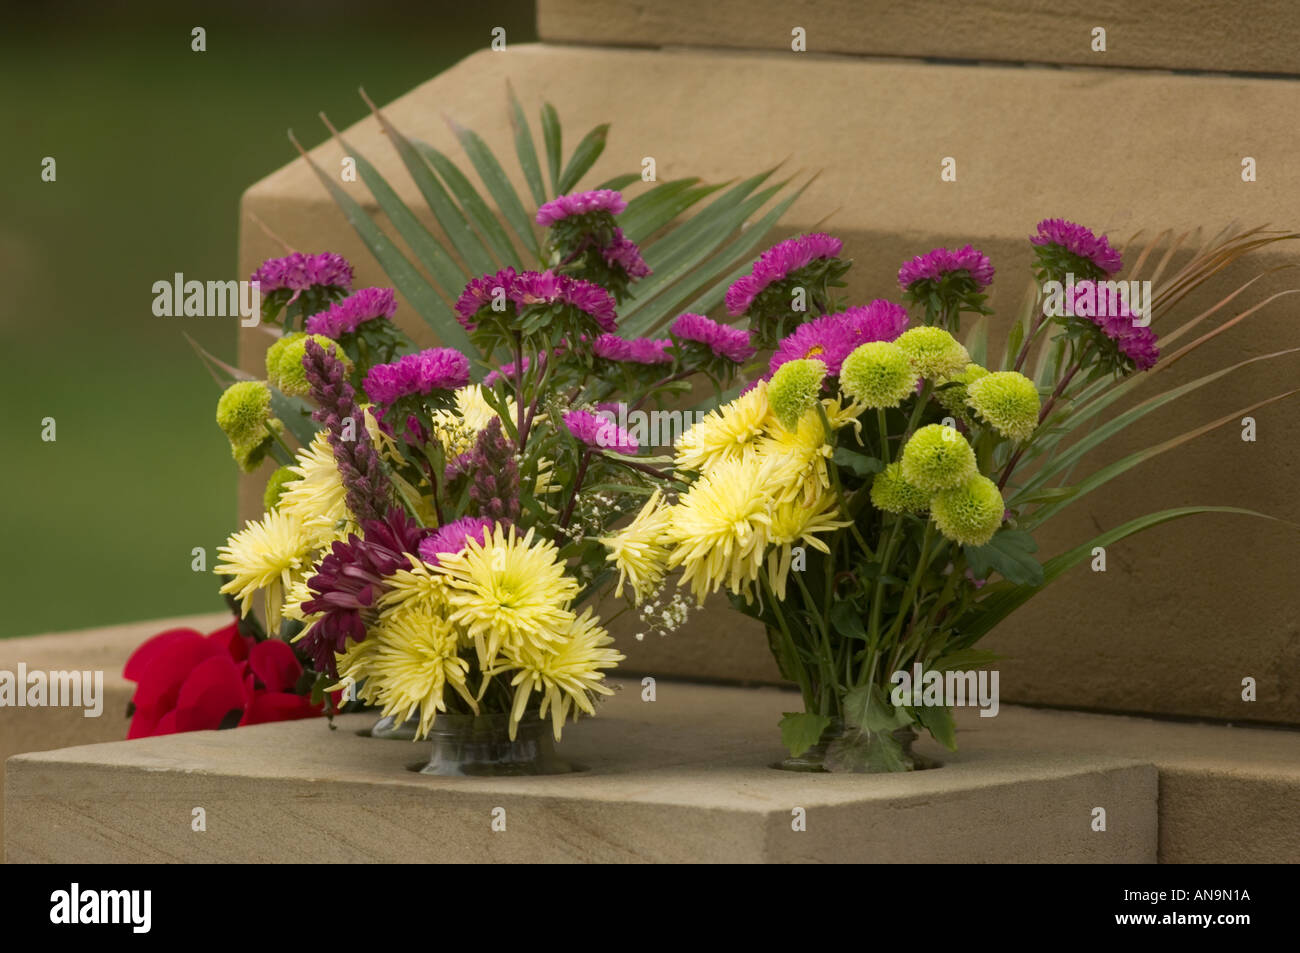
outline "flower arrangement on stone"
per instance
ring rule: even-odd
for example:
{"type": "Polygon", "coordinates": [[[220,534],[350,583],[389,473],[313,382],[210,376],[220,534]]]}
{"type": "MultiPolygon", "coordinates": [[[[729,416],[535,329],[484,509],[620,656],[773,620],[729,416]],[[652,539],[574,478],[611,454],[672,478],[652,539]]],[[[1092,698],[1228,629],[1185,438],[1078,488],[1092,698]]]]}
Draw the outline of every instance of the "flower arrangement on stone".
{"type": "MultiPolygon", "coordinates": [[[[724,590],[737,610],[764,623],[780,672],[800,688],[804,711],[787,713],[779,725],[791,770],[911,771],[928,761],[910,748],[918,728],[955,751],[953,705],[975,700],[978,671],[996,657],[974,646],[1000,621],[1093,550],[1168,520],[1207,511],[1250,513],[1229,507],[1179,507],[1132,520],[1040,565],[1032,533],[1053,515],[1127,470],[1210,429],[1204,426],[1071,480],[1074,468],[1101,445],[1144,415],[1266,355],[1173,387],[1107,420],[1105,410],[1218,332],[1212,331],[1164,356],[1151,323],[1215,270],[1261,243],[1297,237],[1255,230],[1212,243],[1145,298],[1138,281],[1113,282],[1123,263],[1107,239],[1082,226],[1058,219],[1042,221],[1032,239],[1038,291],[1032,307],[1013,327],[999,362],[989,356],[986,296],[995,269],[975,248],[937,249],[903,264],[897,281],[917,320],[902,305],[880,299],[849,308],[835,302],[830,290],[849,267],[838,240],[818,233],[782,242],[763,254],[726,294],[727,310],[772,352],[764,374],[677,440],[674,465],[684,487],[651,495],[633,522],[608,540],[609,557],[634,603],[656,600],[675,580],[700,602],[724,590]],[[978,316],[962,342],[963,314],[978,316]]],[[[1200,315],[1167,335],[1179,338],[1207,315],[1200,315]]],[[[1240,419],[1246,407],[1213,425],[1240,419]]]]}

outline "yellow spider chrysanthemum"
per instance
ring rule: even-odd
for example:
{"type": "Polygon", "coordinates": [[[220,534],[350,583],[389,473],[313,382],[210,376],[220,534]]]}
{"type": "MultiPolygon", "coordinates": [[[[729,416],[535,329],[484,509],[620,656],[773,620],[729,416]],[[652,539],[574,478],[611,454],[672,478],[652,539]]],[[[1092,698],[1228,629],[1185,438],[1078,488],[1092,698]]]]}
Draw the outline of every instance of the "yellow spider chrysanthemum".
{"type": "Polygon", "coordinates": [[[247,521],[245,529],[232,535],[218,551],[223,561],[214,568],[215,574],[234,577],[220,588],[220,592],[233,594],[240,600],[242,615],[249,613],[254,593],[263,591],[266,624],[269,632],[278,630],[281,618],[281,609],[284,597],[308,565],[308,556],[313,548],[311,540],[297,516],[282,510],[269,511],[261,521],[247,521]]]}
{"type": "MultiPolygon", "coordinates": [[[[471,384],[454,391],[454,409],[436,411],[432,416],[433,430],[448,460],[472,449],[476,437],[498,414],[484,397],[481,385],[471,384]]],[[[513,398],[506,398],[507,412],[513,416],[517,408],[513,398]]]]}
{"type": "Polygon", "coordinates": [[[447,582],[443,576],[414,556],[409,556],[411,568],[399,570],[383,580],[387,589],[379,599],[380,617],[387,617],[398,612],[421,611],[437,614],[447,615],[450,608],[447,597],[447,582]]]}
{"type": "Polygon", "coordinates": [[[561,738],[562,727],[571,710],[575,721],[581,711],[594,716],[593,698],[596,694],[609,695],[614,692],[604,684],[604,669],[614,668],[625,657],[610,646],[613,640],[589,609],[572,621],[563,638],[543,648],[524,644],[518,651],[505,652],[492,673],[516,671],[511,683],[515,690],[510,720],[510,738],[515,738],[517,726],[525,711],[533,690],[542,695],[539,713],[543,718],[550,712],[556,741],[561,738]]]}
{"type": "Polygon", "coordinates": [[[601,538],[601,542],[610,550],[607,561],[614,563],[620,574],[615,596],[621,598],[625,582],[629,583],[635,604],[640,605],[644,598],[656,589],[662,581],[672,540],[669,530],[672,517],[671,508],[664,503],[661,490],[657,488],[631,524],[611,536],[601,538]]]}
{"type": "Polygon", "coordinates": [[[459,640],[452,624],[442,614],[416,609],[411,611],[394,613],[380,620],[358,646],[338,657],[340,677],[363,683],[357,693],[364,699],[380,705],[383,716],[393,716],[399,723],[419,714],[418,738],[426,738],[439,712],[447,711],[445,690],[449,685],[476,714],[479,708],[465,680],[471,665],[459,655],[459,640]]]}
{"type": "Polygon", "coordinates": [[[288,469],[298,478],[286,484],[279,501],[279,509],[298,518],[304,529],[318,548],[323,548],[335,539],[345,538],[348,532],[359,532],[358,526],[346,506],[346,491],[336,465],[332,449],[328,443],[326,431],[320,431],[309,446],[298,453],[294,465],[288,469]]]}
{"type": "Polygon", "coordinates": [[[711,412],[679,437],[675,447],[675,460],[678,468],[703,472],[716,463],[737,459],[752,452],[754,446],[771,414],[765,382],[760,382],[747,393],[719,409],[711,412]]]}
{"type": "Polygon", "coordinates": [[[827,462],[834,453],[834,447],[827,438],[824,425],[818,413],[813,409],[805,413],[792,431],[773,419],[757,446],[758,457],[765,464],[775,489],[775,502],[784,502],[800,498],[809,503],[831,485],[827,462]]]}
{"type": "Polygon", "coordinates": [[[739,594],[746,583],[757,580],[768,538],[771,502],[777,488],[772,484],[768,469],[753,455],[743,458],[723,461],[710,467],[671,510],[670,535],[674,546],[668,557],[668,568],[684,567],[679,585],[689,585],[700,605],[710,592],[715,592],[725,583],[732,592],[739,594]]]}
{"type": "Polygon", "coordinates": [[[769,533],[770,543],[774,546],[768,554],[767,565],[769,583],[779,599],[784,600],[795,547],[799,545],[808,545],[824,553],[830,553],[829,546],[815,534],[832,532],[837,529],[851,525],[851,521],[836,519],[840,515],[838,497],[833,493],[825,493],[810,506],[799,500],[782,503],[773,509],[769,533]]]}
{"type": "Polygon", "coordinates": [[[372,404],[361,404],[364,425],[372,444],[382,457],[393,463],[400,464],[405,463],[405,458],[398,446],[396,439],[384,431],[381,427],[377,417],[378,409],[372,404]]]}
{"type": "Polygon", "coordinates": [[[539,648],[558,639],[575,618],[568,605],[578,595],[578,583],[567,574],[553,542],[536,539],[533,527],[520,539],[513,525],[507,532],[497,523],[487,544],[468,536],[464,551],[454,554],[440,554],[438,570],[446,579],[451,621],[466,628],[477,649],[481,668],[488,669],[504,645],[517,647],[527,643],[539,648]]]}
{"type": "Polygon", "coordinates": [[[284,618],[302,622],[313,621],[317,616],[310,616],[302,611],[302,603],[315,597],[308,585],[308,581],[316,572],[315,567],[308,567],[293,582],[285,594],[281,613],[284,618]]]}

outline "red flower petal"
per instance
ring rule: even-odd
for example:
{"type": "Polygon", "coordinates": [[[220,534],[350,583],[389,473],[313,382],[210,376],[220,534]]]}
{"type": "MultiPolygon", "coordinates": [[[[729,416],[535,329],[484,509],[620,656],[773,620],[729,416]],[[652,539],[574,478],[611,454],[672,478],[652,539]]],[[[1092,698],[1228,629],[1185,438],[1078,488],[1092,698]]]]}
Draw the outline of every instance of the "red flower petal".
{"type": "Polygon", "coordinates": [[[159,718],[175,707],[182,685],[200,663],[222,651],[220,647],[195,631],[181,631],[163,644],[147,658],[148,666],[142,671],[132,701],[138,710],[145,712],[146,717],[159,718]]]}
{"type": "Polygon", "coordinates": [[[164,631],[148,639],[135,650],[127,661],[122,676],[128,680],[138,682],[161,651],[168,645],[184,637],[202,636],[196,630],[188,628],[177,628],[164,631]]]}
{"type": "Polygon", "coordinates": [[[244,689],[237,664],[226,655],[216,655],[200,663],[185,681],[180,690],[174,713],[177,731],[188,731],[217,729],[227,722],[233,712],[242,711],[245,705],[244,689]]]}
{"type": "Polygon", "coordinates": [[[290,646],[280,640],[272,639],[256,644],[250,652],[249,664],[253,672],[269,692],[290,692],[302,674],[302,667],[290,646]]]}
{"type": "Polygon", "coordinates": [[[242,661],[247,658],[249,642],[245,637],[239,634],[237,621],[232,621],[230,624],[211,633],[206,637],[219,646],[235,661],[242,661]]]}
{"type": "Polygon", "coordinates": [[[261,692],[255,696],[245,713],[240,725],[250,725],[306,718],[320,715],[323,709],[322,704],[312,704],[308,698],[293,693],[261,692]]]}

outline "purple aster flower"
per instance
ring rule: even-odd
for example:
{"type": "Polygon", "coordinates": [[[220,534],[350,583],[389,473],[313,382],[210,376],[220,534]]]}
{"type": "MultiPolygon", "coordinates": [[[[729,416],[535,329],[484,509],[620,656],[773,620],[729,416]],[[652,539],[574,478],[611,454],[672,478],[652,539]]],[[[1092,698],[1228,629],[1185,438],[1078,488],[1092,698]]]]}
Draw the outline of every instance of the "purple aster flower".
{"type": "Polygon", "coordinates": [[[573,410],[565,413],[563,417],[566,426],[572,435],[585,445],[599,449],[608,449],[628,455],[636,454],[639,450],[638,442],[625,430],[617,425],[607,414],[597,413],[585,410],[573,410]]]}
{"type": "Polygon", "coordinates": [[[1156,333],[1148,326],[1139,326],[1134,322],[1138,319],[1128,308],[1114,287],[1087,281],[1075,285],[1070,305],[1072,315],[1087,319],[1097,326],[1107,338],[1113,341],[1120,354],[1133,363],[1137,370],[1147,371],[1154,366],[1159,357],[1156,333]]]}
{"type": "Polygon", "coordinates": [[[515,285],[517,274],[513,268],[507,267],[493,274],[481,276],[470,281],[459,297],[455,307],[455,312],[458,320],[467,331],[473,331],[476,325],[475,318],[482,309],[489,306],[497,295],[503,290],[506,298],[510,298],[515,285]]]}
{"type": "Polygon", "coordinates": [[[306,323],[306,332],[336,338],[346,333],[355,333],[361,324],[373,319],[391,319],[396,311],[395,293],[392,289],[373,287],[358,290],[344,300],[332,304],[326,311],[310,316],[306,323]]]}
{"type": "Polygon", "coordinates": [[[490,533],[495,521],[486,518],[478,517],[464,517],[451,523],[444,525],[422,540],[419,545],[419,556],[425,562],[432,565],[439,565],[439,554],[456,554],[465,550],[469,537],[481,542],[485,542],[485,532],[490,533]]]}
{"type": "Polygon", "coordinates": [[[853,347],[872,341],[893,341],[906,330],[908,322],[907,311],[903,306],[885,299],[875,299],[866,305],[849,308],[838,316],[843,319],[846,327],[854,339],[853,347]]]}
{"type": "Polygon", "coordinates": [[[1037,225],[1037,233],[1030,237],[1030,242],[1037,246],[1054,246],[1089,262],[1105,276],[1112,276],[1122,269],[1122,259],[1119,253],[1112,248],[1105,234],[1099,237],[1085,226],[1060,218],[1042,220],[1037,225]]]}
{"type": "Polygon", "coordinates": [[[626,238],[621,229],[615,228],[613,242],[601,249],[602,256],[608,265],[621,268],[629,278],[640,279],[651,275],[652,271],[645,262],[636,243],[626,238]]]}
{"type": "Polygon", "coordinates": [[[541,272],[524,272],[516,276],[507,294],[519,309],[535,306],[563,303],[585,312],[603,331],[612,332],[616,329],[616,303],[608,291],[596,284],[549,271],[541,272]]]}
{"type": "Polygon", "coordinates": [[[750,343],[751,332],[718,323],[700,314],[684,313],[677,318],[670,328],[670,334],[678,340],[698,342],[707,346],[715,355],[737,363],[743,363],[755,354],[756,350],[750,343]]]}
{"type": "Polygon", "coordinates": [[[729,313],[735,317],[743,314],[758,295],[770,285],[785,279],[793,272],[808,265],[816,259],[827,259],[837,257],[842,249],[842,241],[824,233],[811,233],[781,242],[765,251],[754,263],[749,275],[743,276],[731,285],[726,292],[725,301],[729,313]]]}
{"type": "Polygon", "coordinates": [[[377,365],[371,368],[364,382],[365,391],[375,403],[390,405],[407,396],[430,393],[435,390],[454,390],[469,383],[469,359],[454,348],[431,348],[420,352],[403,356],[393,363],[377,365]]]}
{"type": "Polygon", "coordinates": [[[866,306],[854,307],[840,313],[823,316],[801,325],[779,343],[770,361],[769,370],[772,374],[782,365],[792,360],[813,358],[824,362],[830,375],[838,375],[842,362],[861,344],[873,341],[893,341],[907,326],[907,313],[901,306],[883,299],[876,299],[866,306]]]}
{"type": "Polygon", "coordinates": [[[617,215],[626,209],[627,203],[617,191],[606,189],[601,189],[560,196],[542,205],[537,212],[536,220],[539,225],[550,226],[566,218],[601,211],[607,212],[612,215],[617,215]]]}
{"type": "Polygon", "coordinates": [[[946,275],[965,270],[976,285],[976,290],[983,290],[991,284],[994,276],[994,269],[989,260],[984,254],[969,244],[954,251],[944,248],[937,248],[904,264],[897,275],[901,288],[908,289],[919,281],[941,281],[946,275]]]}
{"type": "Polygon", "coordinates": [[[352,266],[341,256],[333,253],[323,253],[311,255],[295,252],[285,257],[266,260],[251,276],[251,280],[259,283],[260,294],[265,295],[285,288],[294,291],[289,303],[296,300],[301,292],[315,286],[340,288],[345,291],[350,290],[353,278],[352,266]]]}
{"type": "Polygon", "coordinates": [[[593,343],[593,353],[598,357],[611,361],[649,365],[658,364],[670,364],[674,358],[666,352],[673,342],[669,339],[638,338],[629,340],[613,334],[602,334],[593,343]]]}

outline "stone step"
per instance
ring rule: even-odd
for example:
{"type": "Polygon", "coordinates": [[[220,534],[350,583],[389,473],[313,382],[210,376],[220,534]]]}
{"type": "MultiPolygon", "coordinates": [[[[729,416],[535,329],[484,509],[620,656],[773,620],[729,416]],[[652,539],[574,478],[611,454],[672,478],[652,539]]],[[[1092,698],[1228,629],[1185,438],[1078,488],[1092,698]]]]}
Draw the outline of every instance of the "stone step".
{"type": "Polygon", "coordinates": [[[1283,0],[1265,0],[1247,6],[1164,0],[1137,5],[1116,0],[998,0],[977,4],[955,4],[932,0],[865,6],[852,0],[826,0],[792,7],[780,0],[727,0],[705,4],[681,0],[659,0],[649,5],[608,0],[538,0],[538,33],[544,41],[624,46],[740,48],[791,51],[795,26],[804,29],[806,54],[862,54],[994,61],[1295,74],[1300,68],[1294,49],[1300,44],[1300,10],[1283,0]],[[1105,51],[1094,49],[1094,28],[1105,29],[1105,51]]]}
{"type": "MultiPolygon", "coordinates": [[[[845,238],[846,254],[858,260],[847,292],[856,300],[896,295],[898,263],[938,244],[974,242],[998,267],[992,302],[1004,319],[993,331],[998,341],[1030,280],[1026,238],[1039,218],[1062,215],[1108,230],[1123,246],[1134,231],[1206,227],[1212,234],[1228,222],[1284,224],[1300,186],[1300,128],[1274,119],[1294,111],[1298,85],[1288,80],[1086,69],[1050,70],[695,50],[614,50],[539,44],[477,54],[384,108],[396,127],[461,157],[443,113],[477,130],[513,171],[513,149],[504,110],[505,80],[511,78],[531,115],[543,98],[556,103],[571,139],[597,122],[614,121],[607,148],[588,181],[639,168],[642,156],[655,155],[661,180],[690,174],[721,182],[778,162],[819,175],[788,215],[780,236],[820,225],[845,238]],[[958,159],[958,182],[940,182],[939,162],[946,155],[958,159]],[[1259,182],[1240,181],[1241,156],[1260,161],[1259,182]]],[[[1295,532],[1288,526],[1219,515],[1171,524],[1111,548],[1107,573],[1078,568],[989,637],[1003,655],[1004,696],[1027,702],[1241,720],[1300,723],[1300,686],[1288,677],[1300,660],[1294,605],[1277,594],[1296,592],[1295,532]],[[1241,701],[1246,676],[1258,681],[1258,700],[1241,701]]],[[[1064,512],[1039,538],[1044,558],[1145,512],[1192,503],[1236,504],[1300,522],[1300,504],[1284,476],[1300,466],[1300,417],[1284,402],[1256,411],[1259,439],[1247,444],[1231,425],[1133,471],[1064,512]]],[[[358,286],[387,281],[306,166],[298,160],[248,189],[241,208],[240,267],[244,274],[281,249],[253,222],[254,215],[297,248],[343,252],[357,265],[358,286]]],[[[614,631],[635,670],[708,679],[775,680],[763,633],[718,603],[670,640],[634,642],[635,625],[619,620],[614,631]]],[[[1297,363],[1294,355],[1237,374],[1169,406],[1117,440],[1097,464],[1162,440],[1293,386],[1297,363]]],[[[1293,297],[1275,303],[1151,383],[1185,382],[1218,366],[1295,344],[1293,297]]],[[[1300,263],[1300,247],[1284,247],[1226,272],[1184,302],[1184,314],[1197,314],[1261,270],[1300,263]]],[[[416,209],[422,201],[373,119],[344,132],[416,209]]],[[[1247,294],[1252,304],[1297,282],[1294,271],[1260,279],[1247,294]]],[[[260,373],[267,337],[244,332],[240,363],[260,373]]],[[[243,485],[241,517],[261,513],[262,482],[243,485]]],[[[330,141],[312,152],[324,169],[340,169],[341,149],[330,141]]],[[[397,320],[423,343],[434,343],[419,319],[406,309],[397,320]]],[[[353,196],[374,208],[365,186],[350,184],[353,196]]]]}
{"type": "MultiPolygon", "coordinates": [[[[30,636],[0,640],[0,671],[16,674],[21,663],[28,672],[87,671],[102,673],[103,689],[101,713],[96,717],[86,717],[83,707],[0,707],[0,760],[21,753],[125,739],[129,723],[124,713],[136,686],[122,678],[122,668],[133,650],[148,638],[170,628],[191,627],[206,633],[230,621],[227,612],[158,620],[80,631],[30,636]]],[[[3,817],[0,817],[0,837],[3,833],[3,817]]]]}
{"type": "Polygon", "coordinates": [[[655,702],[642,702],[639,683],[623,681],[598,718],[568,729],[560,753],[588,770],[559,777],[493,779],[431,778],[406,770],[427,758],[427,745],[360,737],[375,717],[359,714],[338,719],[337,731],[316,720],[79,747],[13,757],[7,765],[8,862],[850,862],[1153,862],[1157,856],[1157,769],[1118,752],[1080,750],[1033,729],[1034,712],[1007,713],[965,734],[963,750],[939,769],[895,776],[831,776],[779,772],[769,766],[781,756],[776,722],[798,699],[778,689],[737,689],[659,682],[655,702]],[[1090,829],[1096,807],[1106,809],[1106,832],[1090,829]],[[194,808],[204,808],[206,831],[192,831],[194,808]],[[505,832],[491,829],[496,808],[505,808],[505,832]],[[806,830],[793,829],[801,807],[806,830]],[[1005,723],[1029,722],[1018,731],[1005,723]]]}

